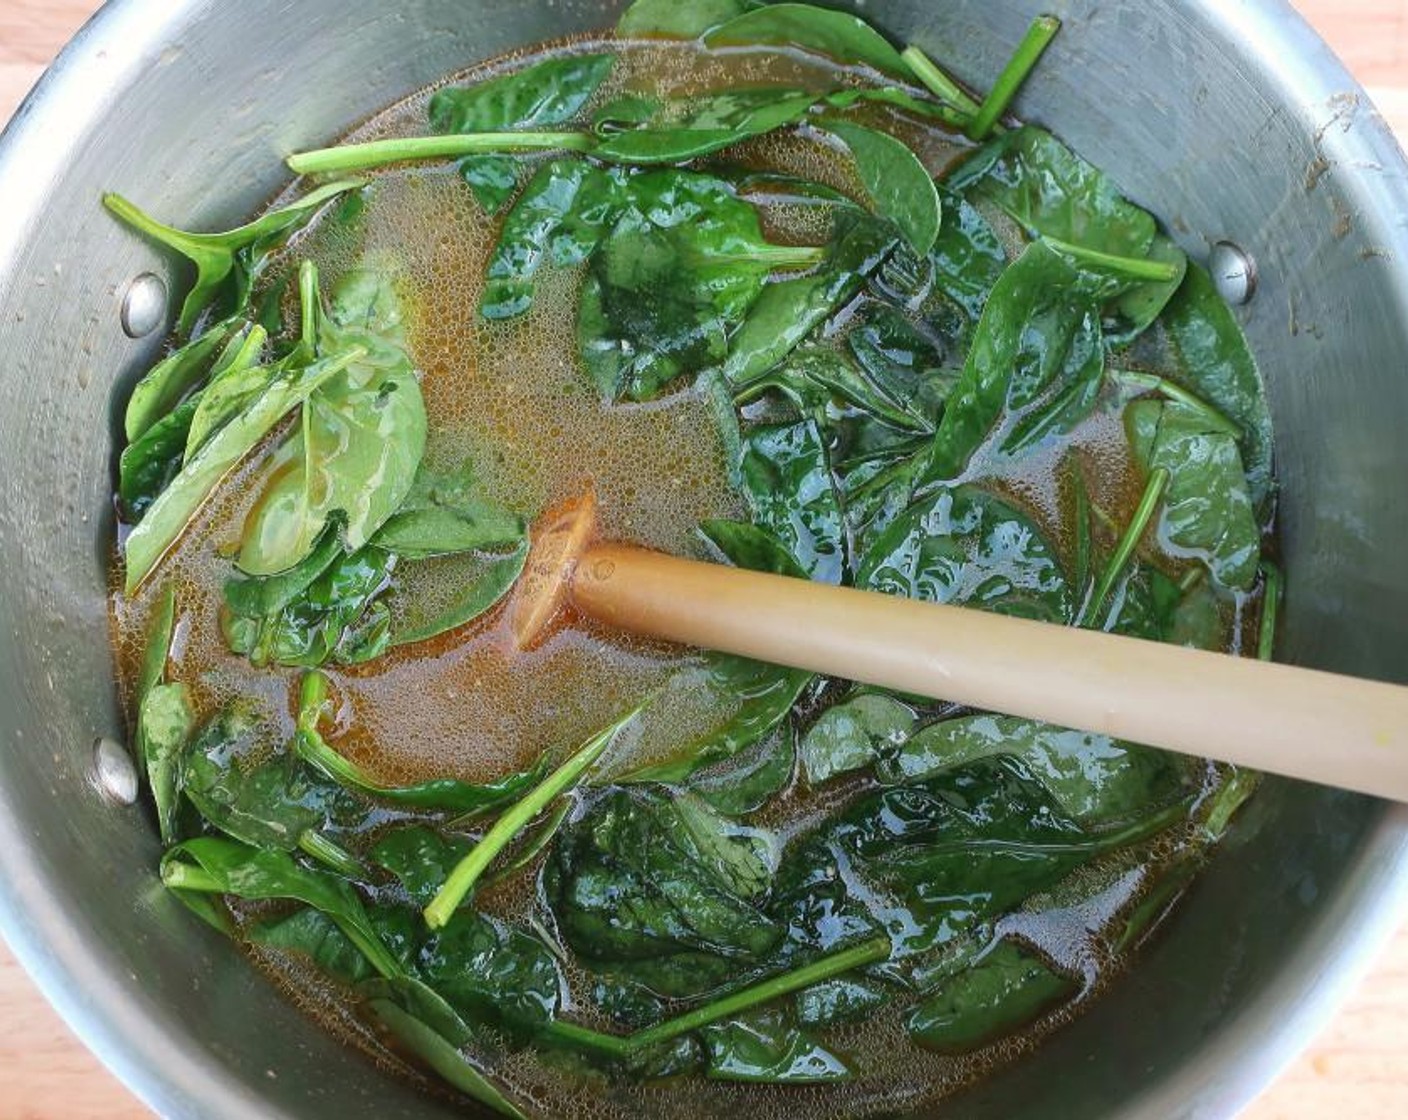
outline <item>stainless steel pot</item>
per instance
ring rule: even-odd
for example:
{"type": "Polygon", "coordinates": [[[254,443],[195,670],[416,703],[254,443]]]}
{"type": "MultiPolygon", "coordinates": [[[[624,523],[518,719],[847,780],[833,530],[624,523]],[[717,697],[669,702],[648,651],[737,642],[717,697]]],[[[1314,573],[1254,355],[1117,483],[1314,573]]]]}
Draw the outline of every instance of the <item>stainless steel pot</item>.
{"type": "MultiPolygon", "coordinates": [[[[177,284],[168,262],[119,228],[98,206],[99,191],[113,188],[197,227],[219,227],[249,212],[283,183],[282,155],[332,138],[353,121],[441,74],[531,40],[609,25],[615,6],[576,0],[239,0],[116,0],[79,34],[0,139],[0,665],[0,929],[75,1030],[147,1101],[166,1115],[230,1117],[454,1115],[335,1043],[302,1018],[223,940],[191,919],[156,883],[157,837],[146,812],[108,798],[94,775],[94,740],[121,732],[105,632],[113,409],[158,345],[161,331],[130,340],[118,315],[130,279],[149,269],[177,284]]],[[[984,87],[1034,13],[1056,9],[1066,28],[1019,106],[1111,172],[1200,258],[1226,238],[1255,255],[1261,280],[1245,320],[1264,369],[1278,431],[1288,595],[1282,656],[1299,663],[1389,679],[1408,680],[1408,498],[1408,375],[1408,167],[1381,120],[1329,52],[1280,0],[948,0],[876,0],[858,6],[902,39],[913,39],[984,87]]],[[[1399,918],[1408,895],[1408,809],[1285,782],[1269,783],[1141,966],[1090,1013],[1028,1059],[966,1095],[962,1116],[1230,1116],[1305,1043],[1399,918]]]]}

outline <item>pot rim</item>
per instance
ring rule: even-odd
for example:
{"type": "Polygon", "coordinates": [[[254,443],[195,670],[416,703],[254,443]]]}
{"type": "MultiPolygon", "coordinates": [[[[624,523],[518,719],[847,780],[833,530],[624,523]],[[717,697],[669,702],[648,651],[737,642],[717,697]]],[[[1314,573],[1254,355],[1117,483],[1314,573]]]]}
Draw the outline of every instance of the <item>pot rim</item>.
{"type": "MultiPolygon", "coordinates": [[[[1204,1047],[1159,1085],[1119,1109],[1123,1116],[1234,1115],[1260,1093],[1306,1046],[1361,979],[1408,914],[1408,805],[1385,805],[1333,899],[1282,974],[1304,978],[1299,992],[1290,997],[1261,993],[1218,1038],[1234,1046],[1204,1047]]],[[[0,783],[0,936],[73,1032],[128,1087],[159,1114],[268,1117],[272,1108],[211,1055],[166,1024],[154,1004],[132,998],[86,930],[78,926],[32,868],[10,856],[27,845],[0,783]]],[[[71,154],[71,147],[105,106],[92,91],[124,88],[159,57],[169,23],[181,12],[164,0],[111,0],[76,33],[0,133],[0,277],[4,277],[71,154]]],[[[1217,5],[1213,17],[1230,40],[1253,46],[1267,74],[1307,123],[1328,118],[1346,95],[1369,105],[1368,95],[1286,0],[1249,0],[1239,5],[1217,5]]],[[[1408,215],[1408,163],[1378,112],[1326,140],[1337,160],[1371,172],[1354,180],[1364,214],[1408,215]]],[[[1408,261],[1408,220],[1382,229],[1387,249],[1399,260],[1408,261]]],[[[1396,301],[1408,322],[1408,268],[1398,271],[1396,301]]]]}

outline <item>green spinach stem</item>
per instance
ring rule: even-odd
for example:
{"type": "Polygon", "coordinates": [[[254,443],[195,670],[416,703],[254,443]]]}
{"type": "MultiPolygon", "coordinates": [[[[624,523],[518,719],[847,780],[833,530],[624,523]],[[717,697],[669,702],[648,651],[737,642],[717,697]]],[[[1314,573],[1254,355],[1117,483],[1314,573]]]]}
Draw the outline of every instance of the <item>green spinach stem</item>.
{"type": "Polygon", "coordinates": [[[1098,619],[1099,613],[1128,564],[1150,523],[1170,480],[1170,473],[1167,468],[1160,467],[1151,473],[1143,495],[1130,523],[1117,545],[1106,566],[1091,598],[1077,620],[1077,625],[1084,625],[1087,620],[1093,622],[1098,619]]]}
{"type": "Polygon", "coordinates": [[[966,136],[975,141],[982,141],[989,135],[1061,27],[1060,19],[1047,15],[1036,18],[1030,26],[1024,38],[1002,71],[966,129],[966,136]]]}
{"type": "Polygon", "coordinates": [[[1179,277],[1179,266],[1175,263],[1113,255],[1050,237],[1041,238],[1048,246],[1064,256],[1074,258],[1077,262],[1099,268],[1125,276],[1131,279],[1152,282],[1171,282],[1179,277]]]}
{"type": "Polygon", "coordinates": [[[161,875],[164,886],[174,890],[185,890],[206,893],[223,893],[224,887],[223,882],[203,869],[172,860],[162,864],[161,875]]]}
{"type": "Polygon", "coordinates": [[[370,169],[403,162],[453,159],[476,153],[554,150],[588,151],[596,141],[590,134],[578,132],[483,132],[397,139],[338,146],[294,154],[287,159],[287,165],[297,174],[319,174],[351,169],[370,169]]]}
{"type": "Polygon", "coordinates": [[[862,966],[887,960],[892,950],[889,937],[877,937],[845,950],[832,954],[796,970],[760,982],[687,1013],[632,1034],[627,1040],[632,1050],[640,1050],[672,1039],[701,1027],[862,966]]]}
{"type": "Polygon", "coordinates": [[[1282,589],[1282,575],[1279,567],[1266,560],[1260,565],[1263,579],[1263,598],[1257,650],[1258,659],[1269,662],[1273,658],[1275,637],[1282,589]]]}
{"type": "Polygon", "coordinates": [[[917,47],[911,44],[901,54],[902,59],[917,79],[935,96],[971,116],[978,114],[981,106],[917,47]]]}
{"type": "Polygon", "coordinates": [[[1240,439],[1241,433],[1239,427],[1211,405],[1181,386],[1157,375],[1132,370],[1114,372],[1115,379],[1122,384],[1136,388],[1160,393],[1166,398],[1198,411],[1212,427],[1240,439]]]}
{"type": "Polygon", "coordinates": [[[492,861],[514,837],[559,796],[576,785],[624,727],[639,714],[637,708],[587,742],[538,786],[504,813],[451,872],[436,895],[424,910],[425,921],[434,930],[446,925],[460,904],[473,888],[492,861]]]}
{"type": "Polygon", "coordinates": [[[574,1048],[594,1050],[616,1058],[626,1058],[635,1051],[630,1038],[596,1031],[560,1020],[553,1020],[542,1033],[550,1041],[557,1041],[574,1048]]]}
{"type": "Polygon", "coordinates": [[[310,829],[303,832],[299,837],[298,846],[307,855],[343,875],[353,878],[365,878],[368,870],[361,862],[343,848],[315,830],[310,829]]]}

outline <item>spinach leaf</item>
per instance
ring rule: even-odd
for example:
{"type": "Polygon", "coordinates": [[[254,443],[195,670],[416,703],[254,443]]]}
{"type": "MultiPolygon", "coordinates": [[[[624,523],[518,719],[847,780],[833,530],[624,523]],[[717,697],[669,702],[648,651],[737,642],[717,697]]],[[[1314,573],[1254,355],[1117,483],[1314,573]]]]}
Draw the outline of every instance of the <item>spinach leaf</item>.
{"type": "Polygon", "coordinates": [[[294,203],[268,213],[250,223],[225,233],[203,234],[181,231],[156,221],[120,195],[104,194],[103,204],[121,220],[154,241],[188,258],[196,268],[196,282],[183,303],[177,329],[185,334],[193,328],[201,312],[211,305],[234,273],[237,282],[233,313],[241,312],[248,293],[250,274],[258,268],[257,259],[269,253],[281,239],[310,222],[326,203],[344,192],[362,187],[362,180],[342,180],[322,186],[294,203]]]}
{"type": "MultiPolygon", "coordinates": [[[[943,219],[930,258],[935,268],[936,284],[943,298],[959,309],[967,325],[975,325],[979,320],[990,295],[1008,264],[1006,252],[1001,239],[977,208],[964,198],[945,188],[939,188],[943,219]]],[[[954,341],[964,343],[966,335],[954,341]]]]}
{"type": "Polygon", "coordinates": [[[1015,453],[1043,435],[1066,430],[1093,405],[1092,382],[1097,389],[1103,369],[1103,350],[1098,316],[1088,297],[1082,294],[1075,270],[1056,252],[1040,242],[1032,244],[1002,275],[987,301],[959,380],[950,397],[931,449],[926,478],[935,482],[957,478],[1003,414],[1035,406],[1043,419],[1013,430],[1003,449],[1015,453]],[[1043,396],[1054,389],[1056,404],[1042,409],[1043,396]]]}
{"type": "Polygon", "coordinates": [[[818,122],[819,127],[837,137],[851,153],[858,174],[877,213],[897,226],[914,252],[922,256],[928,254],[935,244],[941,224],[941,201],[933,179],[910,148],[890,135],[845,120],[824,118],[818,122]]]}
{"type": "Polygon", "coordinates": [[[1015,717],[985,714],[940,721],[911,736],[898,750],[879,756],[875,769],[883,782],[924,781],[933,775],[983,759],[1004,756],[1019,758],[1032,777],[1041,782],[1064,814],[1086,826],[1125,820],[1153,805],[1168,804],[1181,790],[1183,771],[1168,754],[1114,740],[1108,736],[1071,730],[1015,717]]]}
{"type": "Polygon", "coordinates": [[[170,413],[187,393],[205,379],[216,353],[238,328],[237,320],[229,319],[208,328],[198,337],[180,346],[149,370],[138,382],[129,398],[124,417],[124,433],[129,444],[135,443],[163,417],[170,413]]]}
{"type": "Polygon", "coordinates": [[[1185,280],[1169,306],[1163,321],[1169,347],[1178,369],[1177,380],[1236,423],[1240,431],[1238,443],[1252,501],[1258,517],[1264,517],[1273,488],[1272,465],[1273,448],[1271,418],[1257,365],[1233,311],[1219,296],[1207,271],[1196,265],[1189,268],[1185,280]]]}
{"type": "Polygon", "coordinates": [[[824,55],[844,65],[864,65],[892,77],[907,77],[908,71],[895,48],[876,30],[858,16],[804,3],[772,3],[747,11],[708,31],[703,37],[704,45],[711,49],[734,47],[773,46],[801,49],[824,55]]]}
{"type": "Polygon", "coordinates": [[[254,925],[247,930],[250,940],[263,947],[306,956],[324,973],[345,984],[354,985],[370,979],[374,972],[365,956],[330,917],[315,908],[305,907],[286,917],[254,925]]]}
{"type": "Polygon", "coordinates": [[[834,776],[868,766],[886,758],[908,740],[916,721],[915,713],[909,706],[888,695],[873,693],[863,695],[830,708],[818,718],[801,740],[799,753],[808,781],[815,786],[834,776]]]}
{"type": "Polygon", "coordinates": [[[758,297],[769,273],[776,268],[811,265],[820,255],[819,250],[771,245],[763,239],[756,209],[738,198],[723,181],[693,172],[657,171],[630,177],[623,188],[625,204],[610,233],[595,252],[581,300],[578,328],[581,355],[604,399],[650,399],[675,378],[715,365],[726,356],[728,336],[758,297]]]}
{"type": "Polygon", "coordinates": [[[345,880],[307,869],[284,851],[255,848],[236,841],[213,837],[204,837],[184,842],[169,850],[161,861],[161,881],[177,895],[226,894],[250,901],[284,899],[300,901],[323,912],[343,931],[382,976],[395,976],[403,971],[375,932],[358,896],[345,880]]]}
{"type": "Polygon", "coordinates": [[[857,293],[868,274],[878,267],[897,242],[888,224],[861,214],[838,214],[834,239],[819,269],[814,274],[767,285],[730,342],[729,355],[721,370],[737,397],[748,392],[782,362],[812,331],[857,293]]]}
{"type": "MultiPolygon", "coordinates": [[[[232,612],[221,616],[224,635],[232,651],[247,656],[256,667],[271,664],[316,668],[331,659],[344,663],[357,663],[378,656],[390,645],[390,612],[380,598],[388,590],[396,556],[373,546],[349,554],[341,553],[336,559],[282,607],[263,615],[240,615],[237,606],[257,606],[262,596],[258,591],[226,601],[232,612]]],[[[287,587],[299,583],[307,569],[301,564],[288,571],[287,587]]],[[[313,566],[328,546],[317,542],[308,556],[308,567],[313,566]]],[[[231,587],[244,588],[246,584],[232,582],[231,587]]]]}
{"type": "Polygon", "coordinates": [[[565,829],[542,876],[544,891],[566,943],[594,966],[630,963],[632,977],[665,996],[707,991],[750,963],[762,962],[784,933],[750,901],[769,876],[752,842],[743,835],[733,836],[715,824],[690,820],[667,795],[617,789],[605,794],[585,816],[565,829]]]}
{"type": "Polygon", "coordinates": [[[378,994],[368,997],[368,1008],[403,1047],[449,1084],[501,1114],[517,1120],[527,1120],[526,1114],[511,1102],[459,1048],[468,1039],[453,1041],[438,1029],[403,1006],[404,996],[397,999],[378,994]]]}
{"type": "Polygon", "coordinates": [[[1168,266],[1163,275],[1141,282],[1121,281],[1109,295],[1116,297],[1115,308],[1127,321],[1130,336],[1150,326],[1180,287],[1187,264],[1186,257],[1169,239],[1158,234],[1156,222],[1150,214],[1126,200],[1103,172],[1091,165],[1045,131],[1026,126],[1003,135],[960,172],[956,181],[1008,213],[1034,236],[1041,236],[1110,257],[1147,261],[1168,266]]]}
{"type": "Polygon", "coordinates": [[[822,416],[837,398],[884,427],[905,432],[931,433],[934,425],[923,413],[923,402],[915,400],[908,393],[893,394],[883,389],[879,380],[857,369],[842,355],[818,345],[804,343],[780,366],[760,380],[754,381],[747,391],[749,398],[773,389],[790,400],[805,415],[822,416]]]}
{"type": "Polygon", "coordinates": [[[613,132],[599,139],[591,148],[591,156],[604,162],[635,165],[678,163],[703,156],[803,120],[822,95],[810,92],[771,87],[699,95],[677,103],[665,103],[655,117],[640,126],[613,132]]]}
{"type": "Polygon", "coordinates": [[[180,759],[194,725],[195,714],[186,685],[179,683],[155,684],[142,697],[138,711],[136,739],[145,767],[156,808],[161,839],[168,844],[174,840],[180,792],[180,759]]]}
{"type": "Polygon", "coordinates": [[[322,674],[315,671],[304,674],[300,690],[298,725],[293,742],[294,749],[301,758],[340,786],[396,804],[422,810],[441,810],[463,815],[480,813],[518,799],[541,778],[541,767],[511,774],[487,784],[475,785],[448,778],[436,779],[407,787],[394,787],[378,782],[328,744],[318,729],[326,702],[327,682],[322,674]]]}
{"type": "Polygon", "coordinates": [[[404,501],[371,540],[373,544],[406,560],[417,560],[469,551],[495,550],[519,545],[526,538],[526,525],[521,517],[476,495],[469,470],[442,474],[421,466],[404,501]]]}
{"type": "Polygon", "coordinates": [[[421,642],[464,626],[485,614],[507,595],[524,569],[529,553],[529,543],[525,534],[516,547],[508,553],[476,557],[470,571],[462,575],[462,589],[459,595],[434,613],[428,613],[414,604],[401,608],[401,621],[392,634],[391,644],[398,646],[421,642]]]}
{"type": "MultiPolygon", "coordinates": [[[[357,270],[342,285],[353,287],[358,298],[336,297],[332,316],[316,330],[316,348],[319,354],[359,354],[309,396],[303,407],[301,428],[275,453],[266,469],[264,487],[245,529],[237,565],[249,575],[265,576],[288,570],[309,554],[335,511],[345,515],[341,528],[346,550],[353,553],[365,545],[408,495],[425,446],[427,422],[421,390],[409,358],[389,276],[379,275],[369,283],[367,270],[357,270]],[[374,326],[363,325],[362,319],[375,315],[374,326]]],[[[304,298],[317,306],[316,276],[304,298]]]]}
{"type": "Polygon", "coordinates": [[[786,788],[792,780],[796,758],[796,732],[789,721],[737,758],[717,767],[709,768],[693,776],[688,787],[716,811],[724,815],[738,817],[754,812],[786,788]]]}
{"type": "Polygon", "coordinates": [[[686,5],[674,0],[636,0],[622,15],[616,27],[617,37],[655,37],[689,39],[697,38],[710,29],[754,7],[754,0],[694,0],[686,5]]]}
{"type": "Polygon", "coordinates": [[[268,337],[264,327],[254,324],[233,334],[211,371],[208,382],[200,391],[191,417],[182,462],[188,462],[209,439],[212,434],[249,405],[268,384],[272,371],[260,365],[260,360],[268,337]]]}
{"type": "Polygon", "coordinates": [[[443,833],[425,825],[416,824],[396,828],[382,835],[367,854],[370,861],[392,873],[404,887],[412,903],[421,908],[431,900],[454,866],[473,846],[473,839],[455,834],[443,833]]]}
{"type": "Polygon", "coordinates": [[[745,494],[755,522],[776,536],[800,562],[806,577],[823,582],[841,583],[846,572],[846,546],[841,503],[820,431],[812,420],[804,420],[796,424],[756,427],[745,435],[741,470],[745,494]]]}
{"type": "Polygon", "coordinates": [[[459,910],[425,942],[416,960],[418,975],[471,1024],[482,1024],[518,1036],[529,1035],[547,1025],[558,1009],[560,984],[557,966],[550,952],[536,939],[499,920],[467,910],[459,910]]]}
{"type": "MultiPolygon", "coordinates": [[[[611,70],[615,57],[607,53],[548,59],[520,70],[464,88],[441,89],[431,98],[428,108],[431,131],[442,134],[509,130],[563,124],[578,114],[611,70]]],[[[467,157],[460,162],[460,172],[485,210],[492,214],[504,204],[518,185],[518,165],[511,156],[487,154],[467,157]]]]}
{"type": "Polygon", "coordinates": [[[890,999],[890,993],[874,982],[843,977],[826,981],[800,991],[795,998],[795,1014],[800,1025],[804,1027],[824,1027],[867,1019],[890,999]]]}
{"type": "MultiPolygon", "coordinates": [[[[248,577],[237,574],[226,582],[223,589],[226,604],[234,615],[244,619],[258,619],[268,615],[276,615],[290,605],[337,562],[345,557],[337,522],[341,515],[335,514],[314,547],[305,558],[292,568],[272,576],[262,577],[248,577]]],[[[250,652],[247,647],[235,652],[250,652]]],[[[227,637],[231,625],[226,622],[227,637]]]]}
{"type": "Polygon", "coordinates": [[[973,486],[942,490],[907,510],[873,540],[857,574],[857,586],[931,602],[965,604],[1014,616],[1061,623],[1071,622],[1075,604],[1055,551],[1027,515],[973,486]]]}
{"type": "Polygon", "coordinates": [[[1080,988],[1076,982],[1052,969],[1039,958],[1003,940],[979,962],[950,979],[936,992],[925,999],[908,1015],[906,1026],[912,1038],[923,1046],[949,1053],[964,1053],[1005,1036],[1074,996],[1080,988]]]}
{"type": "Polygon", "coordinates": [[[125,541],[126,592],[134,592],[171,546],[220,481],[286,416],[326,382],[361,357],[364,352],[357,348],[307,365],[291,364],[277,371],[262,394],[220,428],[157,496],[125,541]]]}
{"type": "Polygon", "coordinates": [[[749,570],[767,572],[798,578],[807,578],[807,573],[790,549],[769,529],[754,524],[718,519],[703,522],[699,527],[700,535],[728,562],[749,570]]]}
{"type": "Polygon", "coordinates": [[[188,398],[145,430],[141,436],[124,448],[119,458],[118,498],[122,516],[128,524],[137,525],[180,471],[192,419],[198,405],[198,399],[188,398]]]}
{"type": "Polygon", "coordinates": [[[622,180],[622,174],[598,168],[579,160],[553,159],[537,171],[505,219],[498,240],[486,270],[485,286],[479,313],[489,319],[506,319],[523,313],[532,305],[534,276],[550,253],[557,264],[575,264],[587,258],[620,208],[617,198],[622,180]]]}
{"type": "Polygon", "coordinates": [[[1001,915],[1037,891],[1048,888],[1097,855],[1141,841],[1183,818],[1185,805],[1154,811],[1115,831],[1086,832],[1059,807],[1026,767],[1013,758],[989,759],[938,774],[921,783],[893,788],[854,802],[784,853],[770,914],[787,923],[792,944],[826,948],[838,938],[868,935],[878,926],[889,930],[900,952],[909,954],[956,942],[979,923],[1001,915]]]}
{"type": "Polygon", "coordinates": [[[709,1056],[707,1075],[710,1079],[753,1083],[796,1084],[834,1083],[849,1080],[853,1075],[845,1061],[823,1047],[775,1010],[704,1027],[701,1036],[709,1056]]]}
{"type": "Polygon", "coordinates": [[[258,722],[237,702],[220,712],[203,727],[181,760],[181,789],[209,825],[250,846],[293,852],[298,848],[343,874],[364,874],[366,869],[327,834],[355,831],[367,824],[367,808],[309,770],[292,753],[278,753],[265,757],[258,722]]]}
{"type": "Polygon", "coordinates": [[[1245,591],[1255,582],[1260,554],[1260,533],[1254,517],[1253,505],[1236,440],[1222,425],[1211,421],[1205,411],[1179,401],[1140,400],[1130,406],[1125,416],[1134,453],[1146,470],[1166,470],[1170,473],[1160,534],[1170,544],[1200,558],[1222,586],[1245,591]]]}

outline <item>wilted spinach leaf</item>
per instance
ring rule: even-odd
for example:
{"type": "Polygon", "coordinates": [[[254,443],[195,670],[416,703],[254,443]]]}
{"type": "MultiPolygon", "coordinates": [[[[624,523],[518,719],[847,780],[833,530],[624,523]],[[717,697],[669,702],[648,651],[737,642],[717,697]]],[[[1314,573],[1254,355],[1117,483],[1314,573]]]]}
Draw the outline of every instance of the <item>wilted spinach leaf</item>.
{"type": "Polygon", "coordinates": [[[950,1053],[963,1053],[1005,1036],[1076,994],[1080,985],[1052,969],[1038,957],[1004,940],[987,953],[982,960],[948,980],[938,991],[921,1002],[909,1015],[905,1024],[912,1038],[924,1046],[950,1053]]]}
{"type": "Polygon", "coordinates": [[[786,545],[810,579],[839,584],[846,574],[846,547],[841,502],[820,432],[812,420],[804,420],[795,424],[754,428],[745,435],[742,462],[744,492],[755,522],[771,532],[786,545]]]}
{"type": "Polygon", "coordinates": [[[1161,531],[1170,544],[1202,559],[1222,586],[1242,590],[1249,589],[1255,581],[1260,554],[1260,536],[1237,443],[1224,425],[1210,421],[1205,411],[1179,401],[1138,400],[1128,408],[1126,421],[1135,458],[1148,470],[1165,469],[1170,472],[1161,531]]]}
{"type": "Polygon", "coordinates": [[[857,586],[932,602],[965,604],[1014,616],[1060,623],[1070,622],[1075,605],[1055,551],[1027,515],[975,487],[967,486],[941,491],[909,508],[872,542],[857,574],[857,586]]]}
{"type": "Polygon", "coordinates": [[[803,3],[769,3],[745,12],[716,27],[703,36],[704,45],[710,48],[765,46],[798,47],[824,55],[844,65],[865,65],[890,76],[907,77],[908,71],[895,48],[869,24],[855,15],[803,3]]]}
{"type": "Polygon", "coordinates": [[[878,215],[891,221],[897,226],[914,252],[922,256],[928,254],[935,244],[941,224],[941,201],[933,179],[910,148],[890,135],[842,119],[823,119],[818,126],[837,137],[851,153],[857,172],[878,215]]]}
{"type": "Polygon", "coordinates": [[[1064,814],[1086,826],[1122,821],[1152,806],[1166,804],[1181,791],[1182,768],[1168,755],[1142,746],[1120,742],[1103,735],[1077,731],[1015,717],[985,714],[940,721],[911,736],[898,750],[880,756],[876,768],[882,780],[894,782],[922,781],[945,770],[969,765],[983,758],[1008,756],[1020,759],[1032,777],[1041,782],[1064,814]]]}
{"type": "Polygon", "coordinates": [[[687,39],[697,38],[712,27],[716,26],[755,6],[754,0],[695,0],[684,5],[677,0],[635,0],[620,18],[615,31],[619,37],[654,36],[687,39]]]}
{"type": "Polygon", "coordinates": [[[617,790],[607,793],[586,815],[565,829],[544,872],[543,886],[563,937],[576,953],[597,966],[630,964],[630,975],[662,995],[678,996],[703,992],[766,958],[784,932],[751,902],[765,889],[771,875],[750,832],[732,829],[698,802],[684,809],[665,795],[617,790]]]}
{"type": "Polygon", "coordinates": [[[818,718],[800,741],[799,753],[808,782],[819,784],[836,775],[863,768],[886,758],[908,740],[916,721],[915,713],[909,706],[890,696],[875,693],[862,695],[830,708],[818,718]]]}
{"type": "MultiPolygon", "coordinates": [[[[430,127],[435,134],[498,131],[562,124],[576,116],[609,73],[615,61],[612,54],[593,54],[549,59],[514,72],[467,87],[442,89],[432,96],[428,108],[430,127]]],[[[517,165],[512,156],[488,154],[466,157],[460,164],[460,171],[482,205],[490,214],[502,206],[518,185],[517,165]]]]}
{"type": "Polygon", "coordinates": [[[136,737],[156,807],[161,838],[166,844],[174,841],[176,813],[179,807],[180,783],[180,759],[195,723],[195,714],[186,685],[178,683],[156,684],[145,693],[138,708],[136,737]]]}
{"type": "Polygon", "coordinates": [[[711,1079],[754,1083],[799,1084],[831,1083],[849,1080],[853,1074],[844,1060],[826,1049],[777,1011],[770,1011],[705,1027],[701,1033],[709,1057],[707,1076],[711,1079]]]}
{"type": "Polygon", "coordinates": [[[1092,407],[1103,371],[1104,356],[1098,315],[1088,297],[1083,294],[1075,270],[1058,254],[1040,242],[1032,244],[1001,276],[986,303],[960,377],[948,401],[932,447],[925,477],[936,482],[958,478],[973,454],[1004,415],[1037,406],[1005,439],[1004,449],[1014,453],[1044,435],[1067,430],[1092,407]]]}
{"type": "MultiPolygon", "coordinates": [[[[311,552],[334,512],[344,515],[340,529],[345,549],[353,554],[364,546],[407,497],[425,447],[427,422],[420,386],[406,350],[401,310],[389,274],[365,267],[344,277],[334,298],[331,315],[314,332],[314,348],[319,355],[357,354],[337,375],[322,383],[303,405],[302,425],[275,453],[265,471],[263,490],[245,527],[237,566],[248,575],[265,576],[289,570],[311,552]]],[[[317,304],[316,276],[304,298],[317,304]]]]}

